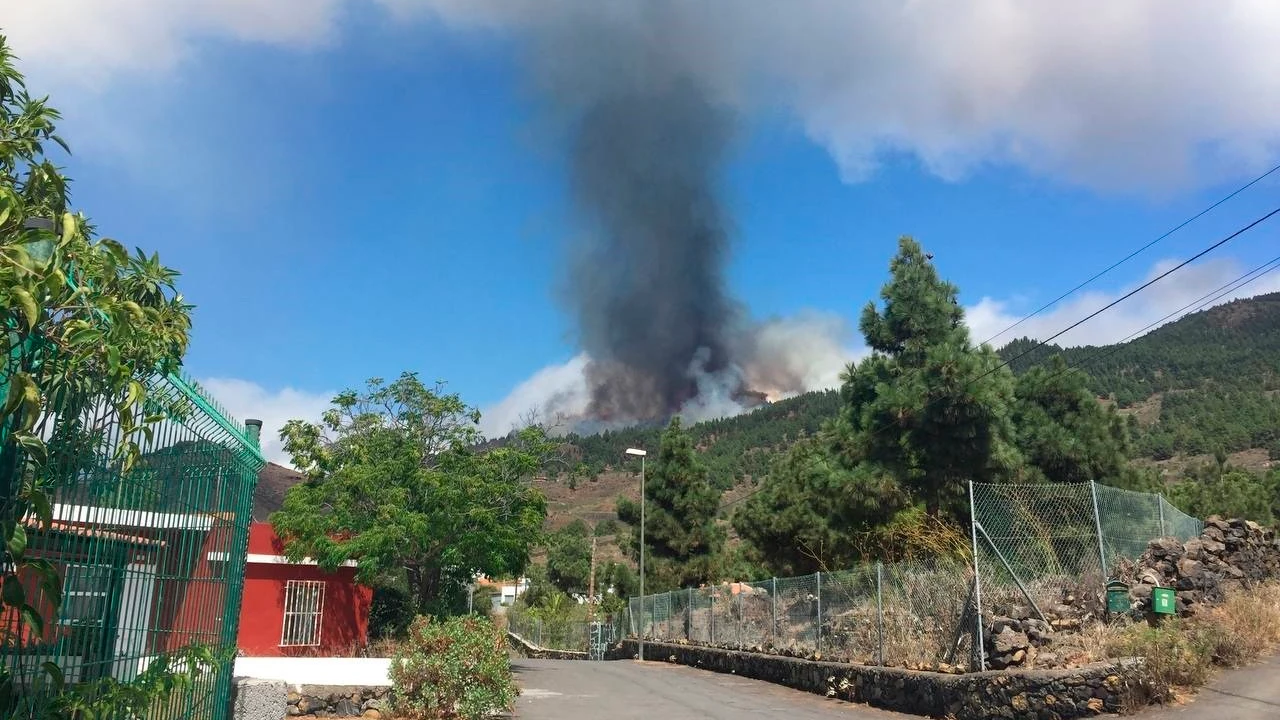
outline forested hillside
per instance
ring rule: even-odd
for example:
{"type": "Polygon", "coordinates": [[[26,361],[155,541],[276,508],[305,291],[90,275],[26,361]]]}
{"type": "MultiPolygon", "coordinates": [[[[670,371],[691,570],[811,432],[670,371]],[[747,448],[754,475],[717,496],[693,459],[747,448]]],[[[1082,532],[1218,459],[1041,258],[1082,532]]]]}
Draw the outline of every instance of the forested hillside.
{"type": "MultiPolygon", "coordinates": [[[[1035,344],[1026,338],[1013,341],[999,352],[1019,374],[1057,354],[1089,375],[1091,390],[1134,415],[1134,456],[1161,460],[1177,455],[1197,455],[1266,447],[1273,458],[1280,457],[1280,292],[1223,305],[1189,316],[1122,345],[1061,348],[1050,344],[1019,357],[1035,344]]],[[[692,425],[689,429],[714,482],[725,489],[746,477],[758,477],[766,471],[774,454],[803,436],[813,434],[839,410],[839,395],[834,390],[806,394],[764,406],[744,415],[692,425]]],[[[632,428],[585,437],[569,436],[589,472],[597,473],[620,464],[626,447],[656,447],[660,428],[632,428]]]]}
{"type": "MultiPolygon", "coordinates": [[[[1144,422],[1135,437],[1137,454],[1159,460],[1178,454],[1194,455],[1263,447],[1280,456],[1280,331],[1280,292],[1225,304],[1190,316],[1120,346],[1061,348],[1054,346],[1039,348],[1012,362],[1012,367],[1019,372],[1055,354],[1089,374],[1093,391],[1127,409],[1144,404],[1159,412],[1139,413],[1144,422]]],[[[1016,358],[1034,344],[1026,339],[1015,341],[1000,351],[1006,359],[1016,358]]]]}

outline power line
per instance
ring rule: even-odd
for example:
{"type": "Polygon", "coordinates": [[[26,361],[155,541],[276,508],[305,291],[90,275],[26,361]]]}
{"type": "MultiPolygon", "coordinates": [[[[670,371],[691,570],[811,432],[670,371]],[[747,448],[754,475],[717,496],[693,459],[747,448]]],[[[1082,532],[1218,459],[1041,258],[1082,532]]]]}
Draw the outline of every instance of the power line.
{"type": "MultiPolygon", "coordinates": [[[[1198,259],[1247,232],[1274,216],[1280,213],[1280,206],[1205,248],[1191,257],[1056,333],[1045,340],[1037,341],[1032,347],[1001,363],[970,381],[969,384],[973,384],[1008,366],[1013,362],[1047,345],[1051,341],[1076,328],[1139,293],[1198,259]]],[[[719,506],[717,513],[742,502],[760,493],[765,489],[763,485],[748,494],[719,506]]],[[[1279,257],[1236,279],[1200,298],[1201,300],[1238,281],[1261,270],[1274,262],[1280,262],[1279,257]]],[[[1122,343],[1160,323],[1199,301],[1198,300],[1179,309],[1132,335],[1122,343]]],[[[886,425],[872,435],[877,435],[888,430],[894,426],[886,425]]],[[[1266,274],[1267,271],[1240,286],[1247,285],[1266,274]]],[[[1107,355],[1100,352],[1095,360],[1107,355]]],[[[1118,348],[1112,348],[1107,354],[1118,351],[1118,348]]]]}
{"type": "Polygon", "coordinates": [[[1280,213],[1280,206],[1271,211],[1202,250],[1194,255],[1081,319],[1043,340],[1038,341],[1025,351],[1003,362],[974,380],[980,380],[1009,365],[1013,362],[1046,345],[1061,336],[1139,293],[1198,259],[1247,232],[1274,216],[1280,213]]]}
{"type": "Polygon", "coordinates": [[[1099,352],[1087,358],[1069,366],[1063,370],[1077,369],[1105,358],[1120,351],[1126,343],[1175,317],[1193,314],[1215,303],[1225,296],[1251,284],[1280,268],[1280,255],[1217,288],[1123,338],[1108,350],[1099,352]]]}
{"type": "Polygon", "coordinates": [[[1021,325],[1028,320],[1092,283],[1133,258],[1179,231],[1274,173],[1280,170],[1280,165],[1276,165],[1212,204],[1151,241],[1136,249],[1124,257],[1012,324],[981,343],[986,344],[1021,325]]]}

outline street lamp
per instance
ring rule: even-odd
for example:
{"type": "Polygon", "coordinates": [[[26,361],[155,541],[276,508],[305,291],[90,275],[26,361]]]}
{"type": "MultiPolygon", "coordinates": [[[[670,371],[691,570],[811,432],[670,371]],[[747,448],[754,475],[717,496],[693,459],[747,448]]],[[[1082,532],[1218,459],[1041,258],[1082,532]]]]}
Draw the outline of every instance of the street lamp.
{"type": "Polygon", "coordinates": [[[644,449],[630,448],[625,450],[625,454],[640,457],[641,461],[641,492],[640,505],[641,509],[640,526],[640,542],[639,557],[640,579],[640,624],[638,636],[638,657],[639,661],[644,661],[644,612],[645,590],[645,476],[644,464],[647,453],[644,449]]]}

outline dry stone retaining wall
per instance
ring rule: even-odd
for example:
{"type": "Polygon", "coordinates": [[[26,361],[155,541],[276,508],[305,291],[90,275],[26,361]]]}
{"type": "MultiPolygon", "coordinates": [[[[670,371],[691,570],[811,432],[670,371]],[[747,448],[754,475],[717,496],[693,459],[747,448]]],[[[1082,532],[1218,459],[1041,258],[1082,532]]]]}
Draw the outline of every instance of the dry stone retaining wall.
{"type": "MultiPolygon", "coordinates": [[[[1132,684],[1132,663],[1103,664],[1067,670],[972,673],[959,675],[808,660],[700,646],[645,642],[646,657],[724,673],[730,673],[894,711],[959,720],[977,720],[990,718],[1064,720],[1121,711],[1132,684]]],[[[628,639],[623,642],[619,655],[633,658],[637,651],[637,641],[628,639]]]]}
{"type": "Polygon", "coordinates": [[[348,718],[361,717],[376,720],[393,717],[391,711],[390,687],[324,686],[297,685],[284,696],[286,717],[348,718]]]}
{"type": "Polygon", "coordinates": [[[1181,543],[1170,537],[1153,541],[1135,563],[1123,563],[1118,573],[1131,583],[1130,596],[1135,614],[1151,611],[1152,589],[1157,586],[1175,588],[1177,614],[1191,616],[1199,610],[1222,601],[1226,593],[1247,586],[1251,583],[1280,578],[1280,544],[1273,530],[1245,520],[1228,520],[1212,517],[1207,520],[1201,536],[1181,543]]]}

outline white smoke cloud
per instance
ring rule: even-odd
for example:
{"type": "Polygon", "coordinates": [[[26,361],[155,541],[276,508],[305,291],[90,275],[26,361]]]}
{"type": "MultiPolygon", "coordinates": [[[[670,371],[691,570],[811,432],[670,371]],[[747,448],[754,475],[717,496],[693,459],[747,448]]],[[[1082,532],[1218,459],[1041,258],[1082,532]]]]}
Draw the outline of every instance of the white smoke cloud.
{"type": "MultiPolygon", "coordinates": [[[[838,387],[840,371],[868,354],[848,320],[836,314],[811,311],[789,318],[778,318],[760,324],[754,332],[756,351],[742,373],[748,388],[766,393],[774,401],[803,392],[838,387]]],[[[1053,341],[1062,346],[1100,345],[1118,342],[1176,310],[1197,301],[1244,275],[1247,270],[1235,259],[1218,259],[1188,266],[1053,341]]],[[[1155,263],[1143,280],[1115,290],[1083,292],[1005,332],[1033,308],[1024,308],[1025,303],[986,297],[964,309],[974,343],[989,339],[996,348],[1020,336],[1044,340],[1176,265],[1173,259],[1155,263]]],[[[556,406],[570,418],[585,411],[588,391],[583,372],[587,359],[581,354],[567,363],[544,367],[494,407],[513,420],[530,407],[556,406]],[[564,397],[576,398],[575,404],[556,401],[564,397]]],[[[747,409],[730,395],[738,377],[699,376],[699,396],[682,408],[682,414],[690,421],[737,415],[747,409]]],[[[1258,276],[1256,281],[1215,298],[1207,307],[1280,290],[1280,271],[1258,276]]]]}
{"type": "Polygon", "coordinates": [[[564,363],[550,365],[541,369],[519,384],[500,402],[482,409],[480,428],[485,437],[500,437],[534,419],[554,426],[561,417],[579,417],[585,412],[590,396],[584,374],[589,359],[583,354],[579,354],[564,363]]]}
{"type": "MultiPolygon", "coordinates": [[[[828,149],[847,181],[866,179],[887,154],[910,154],[941,178],[957,179],[983,165],[1004,164],[1056,179],[1103,189],[1161,191],[1243,175],[1272,161],[1280,145],[1280,73],[1275,72],[1273,41],[1280,32],[1280,4],[1263,0],[1170,3],[1164,0],[1082,4],[1066,0],[1015,3],[1004,0],[865,2],[818,0],[744,4],[735,0],[613,0],[200,0],[45,0],[6,3],[2,26],[30,72],[53,80],[59,106],[76,106],[63,89],[97,93],[121,78],[158,77],[174,72],[209,39],[312,50],[337,43],[346,16],[381,12],[393,23],[437,22],[462,31],[503,32],[545,40],[590,43],[572,28],[612,23],[637,27],[671,45],[668,56],[725,100],[747,110],[787,108],[810,138],[828,149]]],[[[94,121],[128,125],[137,114],[127,106],[93,109],[94,121]]],[[[581,67],[582,83],[608,82],[612,67],[581,67]]]]}
{"type": "Polygon", "coordinates": [[[263,420],[261,439],[263,455],[270,461],[292,467],[290,459],[284,451],[278,434],[288,420],[297,419],[317,422],[334,396],[333,392],[313,393],[288,387],[275,390],[270,390],[252,381],[232,378],[208,378],[199,380],[200,385],[234,417],[241,421],[250,418],[263,420]]]}

